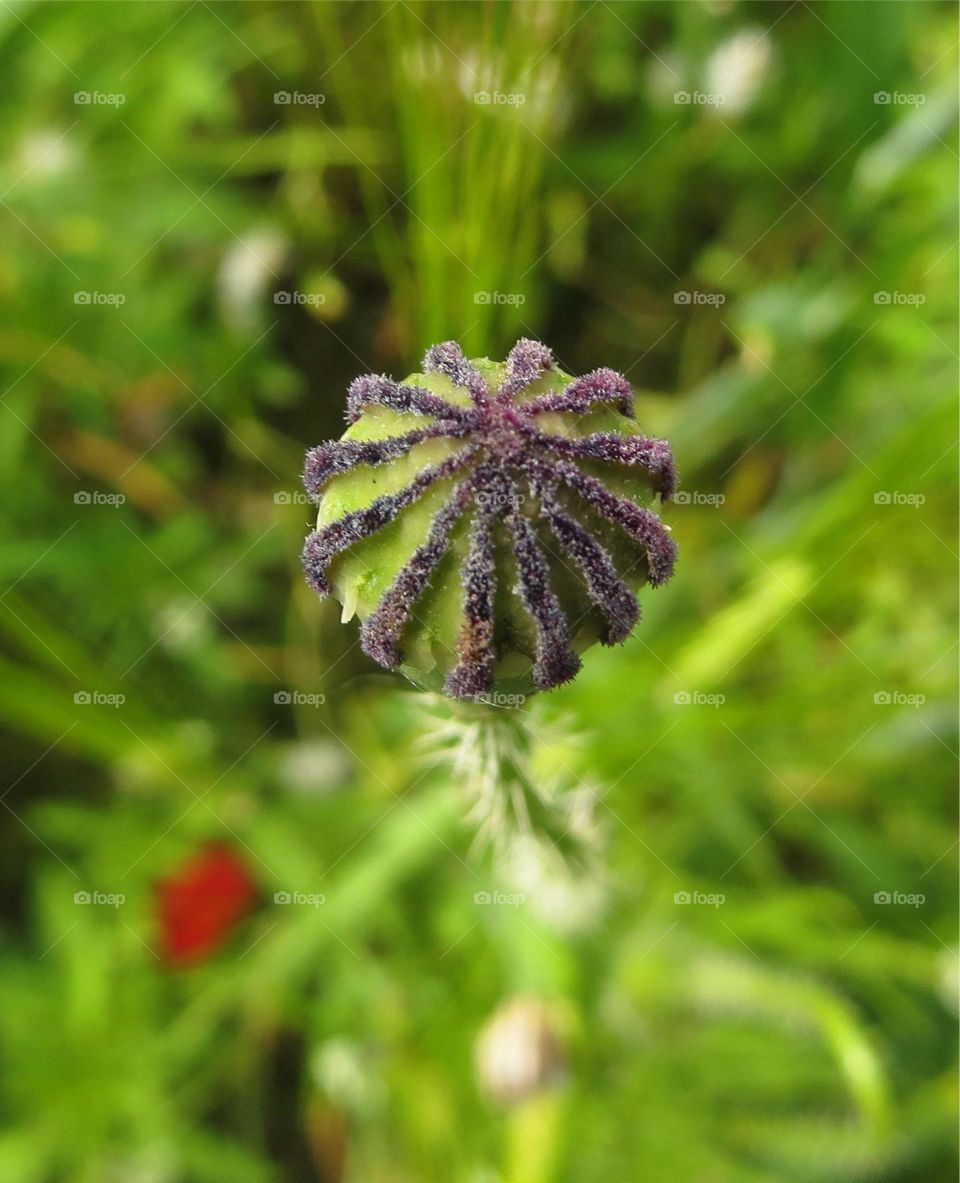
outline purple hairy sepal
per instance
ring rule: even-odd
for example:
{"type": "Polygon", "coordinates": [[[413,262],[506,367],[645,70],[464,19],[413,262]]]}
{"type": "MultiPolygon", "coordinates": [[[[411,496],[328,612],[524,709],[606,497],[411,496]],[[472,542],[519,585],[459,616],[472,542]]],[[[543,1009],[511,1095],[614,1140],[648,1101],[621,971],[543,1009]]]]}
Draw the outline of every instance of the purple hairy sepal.
{"type": "Polygon", "coordinates": [[[468,700],[524,695],[574,678],[590,645],[623,643],[640,617],[637,589],[666,582],[672,571],[677,549],[655,510],[676,491],[676,474],[669,444],[645,437],[634,418],[632,391],[623,376],[602,368],[576,379],[560,370],[546,346],[522,339],[503,363],[467,359],[453,341],[436,346],[425,355],[424,370],[399,383],[379,374],[357,378],[349,390],[344,437],[310,450],[305,464],[304,485],[318,504],[317,526],[306,541],[303,558],[307,580],[321,596],[332,595],[343,605],[342,619],[360,618],[362,649],[383,667],[400,670],[418,686],[468,700]]]}

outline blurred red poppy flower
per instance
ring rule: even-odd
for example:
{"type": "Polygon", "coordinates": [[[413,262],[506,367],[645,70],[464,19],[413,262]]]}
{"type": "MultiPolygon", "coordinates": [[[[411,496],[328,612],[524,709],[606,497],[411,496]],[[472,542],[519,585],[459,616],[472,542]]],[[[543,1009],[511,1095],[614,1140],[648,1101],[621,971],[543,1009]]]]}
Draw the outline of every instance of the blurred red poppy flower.
{"type": "Polygon", "coordinates": [[[224,844],[210,844],[183,862],[170,874],[155,884],[163,961],[175,968],[185,968],[202,962],[222,947],[239,921],[252,909],[256,896],[256,884],[245,861],[234,851],[224,844]]]}

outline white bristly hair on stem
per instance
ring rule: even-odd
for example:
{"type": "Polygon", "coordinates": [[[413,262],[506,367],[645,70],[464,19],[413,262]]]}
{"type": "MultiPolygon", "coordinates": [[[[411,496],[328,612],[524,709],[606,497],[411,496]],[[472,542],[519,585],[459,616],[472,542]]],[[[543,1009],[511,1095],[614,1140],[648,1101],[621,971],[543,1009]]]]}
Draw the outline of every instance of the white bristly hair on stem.
{"type": "Polygon", "coordinates": [[[455,703],[436,697],[422,698],[426,720],[415,748],[423,764],[447,770],[452,790],[463,795],[466,824],[476,832],[471,854],[491,851],[496,872],[544,920],[559,930],[569,931],[586,926],[601,911],[606,893],[605,876],[599,855],[603,838],[596,816],[597,788],[579,779],[558,754],[571,746],[571,729],[567,720],[546,721],[538,704],[529,710],[507,709],[483,703],[473,704],[455,703]]]}

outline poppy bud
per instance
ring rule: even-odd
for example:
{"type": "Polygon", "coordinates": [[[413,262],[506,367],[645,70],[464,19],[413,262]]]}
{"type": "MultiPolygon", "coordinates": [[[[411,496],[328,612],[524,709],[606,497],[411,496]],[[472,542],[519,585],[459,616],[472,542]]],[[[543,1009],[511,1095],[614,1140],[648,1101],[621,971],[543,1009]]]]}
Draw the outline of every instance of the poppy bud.
{"type": "Polygon", "coordinates": [[[434,346],[425,354],[424,371],[399,382],[374,374],[355,379],[348,394],[348,429],[340,440],[319,445],[307,454],[303,483],[319,505],[317,527],[307,538],[302,557],[307,580],[321,596],[333,594],[343,606],[343,620],[360,617],[362,647],[380,666],[400,670],[418,686],[467,701],[549,689],[572,679],[581,667],[580,654],[595,642],[611,645],[625,641],[639,617],[636,590],[664,583],[672,573],[677,547],[650,504],[670,499],[678,483],[670,445],[643,435],[634,421],[632,389],[620,373],[601,368],[575,380],[557,367],[549,348],[525,338],[514,346],[505,363],[466,359],[455,341],[434,346]]]}

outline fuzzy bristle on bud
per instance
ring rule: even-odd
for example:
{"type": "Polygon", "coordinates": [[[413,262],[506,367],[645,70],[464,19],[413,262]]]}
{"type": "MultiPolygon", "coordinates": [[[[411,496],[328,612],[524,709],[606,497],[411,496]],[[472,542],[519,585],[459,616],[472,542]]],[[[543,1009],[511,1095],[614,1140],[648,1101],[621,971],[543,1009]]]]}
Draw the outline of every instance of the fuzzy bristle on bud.
{"type": "Polygon", "coordinates": [[[672,574],[677,548],[651,504],[669,500],[678,486],[672,452],[667,442],[642,435],[635,424],[632,391],[624,376],[604,368],[574,379],[558,368],[550,349],[535,340],[521,339],[502,363],[467,359],[455,341],[440,343],[427,352],[422,373],[400,383],[380,374],[359,377],[349,386],[346,436],[307,452],[304,486],[319,506],[317,527],[307,538],[302,559],[309,584],[322,596],[333,594],[362,619],[363,650],[386,669],[400,668],[419,685],[468,701],[505,689],[525,692],[550,689],[572,679],[581,667],[580,653],[594,641],[609,645],[624,642],[640,616],[635,591],[645,583],[660,585],[672,574]]]}

